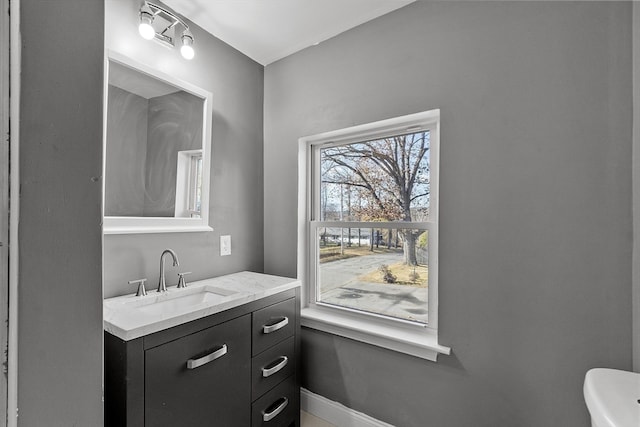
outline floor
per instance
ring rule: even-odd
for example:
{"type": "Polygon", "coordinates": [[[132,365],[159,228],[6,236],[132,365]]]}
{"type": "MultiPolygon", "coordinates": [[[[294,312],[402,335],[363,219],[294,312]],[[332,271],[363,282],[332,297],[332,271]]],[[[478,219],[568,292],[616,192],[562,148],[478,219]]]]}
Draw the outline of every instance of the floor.
{"type": "Polygon", "coordinates": [[[314,416],[301,410],[301,427],[338,427],[331,424],[320,418],[314,416]]]}

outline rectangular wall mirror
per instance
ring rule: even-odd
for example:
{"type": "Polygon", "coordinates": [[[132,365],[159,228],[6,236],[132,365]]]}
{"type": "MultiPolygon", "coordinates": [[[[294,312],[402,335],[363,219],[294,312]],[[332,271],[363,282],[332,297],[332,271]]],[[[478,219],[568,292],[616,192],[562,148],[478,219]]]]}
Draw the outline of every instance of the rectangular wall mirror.
{"type": "Polygon", "coordinates": [[[105,77],[104,168],[104,233],[109,234],[208,231],[212,230],[208,223],[209,211],[209,173],[211,161],[211,124],[212,120],[211,93],[186,82],[181,81],[117,53],[108,51],[105,77]]]}

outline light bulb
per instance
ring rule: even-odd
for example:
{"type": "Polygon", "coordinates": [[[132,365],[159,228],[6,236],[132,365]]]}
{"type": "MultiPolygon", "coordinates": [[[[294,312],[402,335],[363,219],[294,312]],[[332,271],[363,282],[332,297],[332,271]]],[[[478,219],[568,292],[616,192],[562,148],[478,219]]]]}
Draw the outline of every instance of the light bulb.
{"type": "Polygon", "coordinates": [[[191,45],[183,45],[180,50],[181,54],[185,59],[189,60],[193,59],[195,55],[195,51],[191,45]]]}
{"type": "Polygon", "coordinates": [[[145,22],[141,22],[139,25],[139,32],[141,36],[145,39],[150,40],[154,38],[155,36],[155,30],[151,24],[145,22]]]}
{"type": "Polygon", "coordinates": [[[195,52],[192,45],[194,41],[192,33],[187,29],[186,29],[181,36],[182,44],[180,51],[184,59],[191,60],[195,56],[195,52]]]}
{"type": "Polygon", "coordinates": [[[141,36],[145,39],[150,40],[154,38],[156,33],[154,28],[152,25],[154,18],[153,12],[147,3],[145,2],[140,10],[139,19],[139,32],[141,36]]]}

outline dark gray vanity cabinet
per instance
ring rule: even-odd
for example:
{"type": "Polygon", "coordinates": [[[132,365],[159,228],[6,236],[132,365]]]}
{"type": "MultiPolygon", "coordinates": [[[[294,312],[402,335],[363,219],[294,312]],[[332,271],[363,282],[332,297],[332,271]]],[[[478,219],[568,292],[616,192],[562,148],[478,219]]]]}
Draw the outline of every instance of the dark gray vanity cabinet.
{"type": "Polygon", "coordinates": [[[246,315],[145,351],[145,426],[178,426],[182,425],[199,426],[212,425],[210,420],[215,420],[218,425],[243,427],[248,425],[249,416],[246,412],[246,404],[250,392],[245,385],[249,380],[251,341],[247,334],[241,332],[248,330],[250,323],[250,315],[246,315]]]}
{"type": "Polygon", "coordinates": [[[105,331],[105,426],[162,427],[166,426],[265,427],[299,427],[299,289],[293,289],[213,315],[126,342],[105,331]]]}

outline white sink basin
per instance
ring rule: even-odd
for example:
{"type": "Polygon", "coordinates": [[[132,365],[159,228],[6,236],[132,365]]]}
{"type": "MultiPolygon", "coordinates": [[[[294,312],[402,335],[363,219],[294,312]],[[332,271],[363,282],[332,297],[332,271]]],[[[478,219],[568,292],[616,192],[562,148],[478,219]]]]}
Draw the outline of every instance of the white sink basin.
{"type": "Polygon", "coordinates": [[[588,371],[585,377],[583,392],[586,404],[591,416],[593,427],[640,427],[640,374],[621,370],[602,368],[595,368],[588,371]]]}
{"type": "Polygon", "coordinates": [[[238,292],[209,286],[205,287],[180,289],[172,289],[165,293],[159,294],[152,292],[145,297],[139,298],[125,303],[126,308],[134,310],[137,312],[152,315],[160,315],[164,316],[191,311],[195,308],[204,304],[208,305],[223,302],[238,292]]]}
{"type": "Polygon", "coordinates": [[[105,299],[103,303],[104,330],[123,340],[128,341],[221,312],[264,297],[298,287],[300,282],[294,279],[249,272],[238,272],[230,275],[190,282],[187,288],[178,289],[174,286],[168,286],[166,292],[158,293],[151,286],[146,296],[136,296],[132,293],[105,299]]]}

